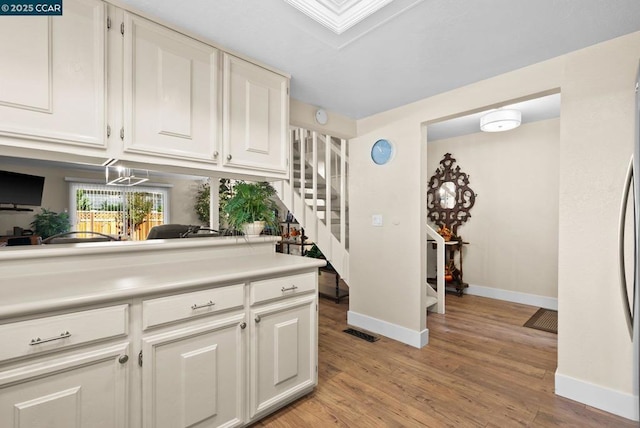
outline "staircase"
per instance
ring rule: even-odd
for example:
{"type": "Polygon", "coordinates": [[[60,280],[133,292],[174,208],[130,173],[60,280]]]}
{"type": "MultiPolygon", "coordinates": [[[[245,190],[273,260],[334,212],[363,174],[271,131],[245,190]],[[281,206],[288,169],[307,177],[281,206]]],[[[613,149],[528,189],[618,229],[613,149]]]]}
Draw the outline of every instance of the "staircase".
{"type": "Polygon", "coordinates": [[[445,314],[445,280],[444,275],[445,267],[445,243],[444,239],[437,231],[427,224],[426,226],[427,234],[431,242],[435,243],[436,249],[436,261],[437,265],[436,272],[436,290],[427,282],[427,291],[426,306],[428,310],[441,314],[445,314]]]}
{"type": "Polygon", "coordinates": [[[290,180],[280,182],[274,184],[280,198],[302,227],[310,241],[314,242],[346,283],[349,279],[349,261],[348,188],[347,184],[348,174],[348,149],[346,140],[319,133],[302,128],[291,129],[291,145],[290,180]]]}

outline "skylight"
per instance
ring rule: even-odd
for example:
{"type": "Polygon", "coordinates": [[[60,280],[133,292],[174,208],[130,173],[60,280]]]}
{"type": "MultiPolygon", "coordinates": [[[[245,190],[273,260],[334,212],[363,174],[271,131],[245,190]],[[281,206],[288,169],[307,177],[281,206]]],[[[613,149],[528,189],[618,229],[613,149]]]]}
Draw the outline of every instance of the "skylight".
{"type": "Polygon", "coordinates": [[[328,29],[339,35],[345,31],[379,10],[391,2],[393,0],[284,0],[288,3],[328,29]]]}

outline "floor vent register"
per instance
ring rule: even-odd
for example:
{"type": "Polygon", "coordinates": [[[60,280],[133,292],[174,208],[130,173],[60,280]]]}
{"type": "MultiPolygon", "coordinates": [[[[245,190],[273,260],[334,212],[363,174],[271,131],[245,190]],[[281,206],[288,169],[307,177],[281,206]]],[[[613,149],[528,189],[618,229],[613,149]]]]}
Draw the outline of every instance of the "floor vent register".
{"type": "Polygon", "coordinates": [[[360,331],[356,330],[352,328],[347,328],[349,329],[342,330],[346,333],[370,342],[374,342],[380,339],[379,338],[370,334],[360,331]]]}

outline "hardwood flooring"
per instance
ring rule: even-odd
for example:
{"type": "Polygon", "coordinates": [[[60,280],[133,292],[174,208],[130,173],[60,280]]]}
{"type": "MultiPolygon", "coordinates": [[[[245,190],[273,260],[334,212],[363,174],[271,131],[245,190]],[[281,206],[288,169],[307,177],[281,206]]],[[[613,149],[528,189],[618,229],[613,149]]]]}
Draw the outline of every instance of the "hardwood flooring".
{"type": "Polygon", "coordinates": [[[447,296],[447,315],[428,314],[429,344],[421,350],[383,337],[378,342],[370,343],[345,333],[348,298],[339,304],[320,298],[319,337],[319,382],[315,391],[256,424],[265,427],[482,427],[494,428],[515,427],[639,427],[636,423],[558,396],[554,394],[554,374],[556,367],[557,341],[555,334],[522,327],[526,320],[537,311],[534,307],[472,296],[447,296]]]}

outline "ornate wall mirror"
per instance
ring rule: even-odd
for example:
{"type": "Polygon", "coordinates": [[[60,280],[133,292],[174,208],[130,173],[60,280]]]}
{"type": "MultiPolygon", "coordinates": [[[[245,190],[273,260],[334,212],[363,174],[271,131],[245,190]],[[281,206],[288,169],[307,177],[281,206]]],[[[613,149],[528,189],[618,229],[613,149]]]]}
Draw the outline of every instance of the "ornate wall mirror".
{"type": "Polygon", "coordinates": [[[461,171],[459,166],[454,166],[456,159],[452,157],[450,153],[446,153],[440,163],[440,165],[428,182],[427,199],[428,218],[434,223],[439,226],[445,226],[450,229],[453,234],[457,235],[457,228],[471,218],[470,210],[475,203],[476,194],[469,186],[469,175],[461,171]]]}

